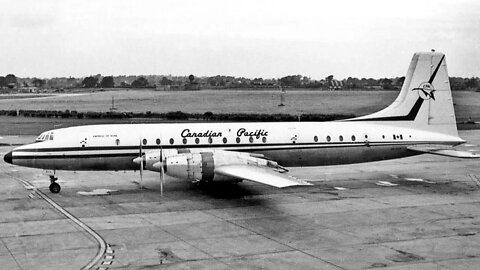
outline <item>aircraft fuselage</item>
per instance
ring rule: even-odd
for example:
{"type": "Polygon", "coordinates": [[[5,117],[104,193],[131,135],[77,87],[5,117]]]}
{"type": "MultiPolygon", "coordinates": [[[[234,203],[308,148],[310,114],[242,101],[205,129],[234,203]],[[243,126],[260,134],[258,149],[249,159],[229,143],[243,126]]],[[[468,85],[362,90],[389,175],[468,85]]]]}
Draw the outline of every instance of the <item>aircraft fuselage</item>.
{"type": "Polygon", "coordinates": [[[60,170],[136,170],[140,167],[131,160],[140,155],[140,143],[142,152],[160,150],[166,155],[186,151],[202,151],[214,149],[261,154],[283,166],[289,167],[304,166],[317,166],[366,162],[398,158],[418,154],[407,149],[408,146],[425,143],[431,143],[447,145],[456,145],[463,142],[460,138],[449,135],[416,129],[375,123],[355,122],[299,122],[273,123],[205,123],[149,124],[95,125],[59,129],[42,133],[44,141],[17,147],[11,156],[13,164],[36,168],[60,170]]]}

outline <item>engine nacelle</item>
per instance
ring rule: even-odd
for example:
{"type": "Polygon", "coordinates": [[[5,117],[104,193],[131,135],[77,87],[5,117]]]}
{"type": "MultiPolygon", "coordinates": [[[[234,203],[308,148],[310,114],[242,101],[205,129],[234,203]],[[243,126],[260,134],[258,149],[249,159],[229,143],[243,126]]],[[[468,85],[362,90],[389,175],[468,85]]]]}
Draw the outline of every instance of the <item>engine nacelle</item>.
{"type": "Polygon", "coordinates": [[[185,179],[196,182],[201,181],[209,182],[212,181],[236,181],[242,179],[236,179],[228,176],[220,175],[215,173],[215,168],[224,165],[247,165],[266,166],[270,161],[260,158],[252,157],[249,153],[231,152],[219,150],[220,151],[215,151],[180,154],[166,157],[164,163],[165,173],[170,176],[178,178],[185,179]]]}
{"type": "Polygon", "coordinates": [[[154,150],[146,151],[144,154],[145,159],[144,160],[144,169],[154,171],[160,172],[161,168],[160,166],[154,166],[154,164],[158,163],[160,160],[160,153],[162,153],[164,159],[167,157],[182,154],[182,153],[181,149],[180,151],[176,149],[166,149],[162,150],[154,150]]]}

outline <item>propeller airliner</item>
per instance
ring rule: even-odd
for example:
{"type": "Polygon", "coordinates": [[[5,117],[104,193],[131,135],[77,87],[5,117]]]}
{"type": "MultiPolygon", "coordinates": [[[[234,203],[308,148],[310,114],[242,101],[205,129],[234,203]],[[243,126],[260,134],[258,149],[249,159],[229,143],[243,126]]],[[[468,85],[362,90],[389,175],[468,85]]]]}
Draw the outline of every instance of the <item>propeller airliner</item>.
{"type": "MultiPolygon", "coordinates": [[[[32,143],[15,148],[3,157],[6,162],[16,165],[51,170],[99,171],[108,170],[139,170],[142,176],[144,170],[159,172],[163,191],[164,174],[194,182],[239,181],[248,180],[280,188],[299,185],[312,185],[307,181],[295,178],[288,173],[287,167],[335,165],[368,162],[400,158],[426,153],[461,158],[476,158],[480,156],[466,151],[458,151],[453,147],[466,142],[458,135],[445,57],[444,53],[432,52],[414,53],[401,91],[395,101],[385,109],[370,115],[333,122],[316,122],[188,123],[132,124],[89,125],[57,129],[44,132],[32,143]]],[[[50,177],[50,191],[56,193],[61,190],[54,173],[50,177]]]]}

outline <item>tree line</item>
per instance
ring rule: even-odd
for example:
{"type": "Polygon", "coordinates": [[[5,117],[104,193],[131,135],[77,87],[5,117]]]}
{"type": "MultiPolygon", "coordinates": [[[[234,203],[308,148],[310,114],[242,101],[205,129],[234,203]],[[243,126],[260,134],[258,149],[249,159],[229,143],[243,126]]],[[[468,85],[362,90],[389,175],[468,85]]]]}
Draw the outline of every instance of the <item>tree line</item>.
{"type": "MultiPolygon", "coordinates": [[[[279,78],[271,78],[266,79],[262,78],[249,78],[219,75],[211,76],[197,77],[193,75],[185,76],[146,75],[138,76],[133,75],[127,76],[102,76],[101,74],[93,75],[81,78],[70,77],[50,78],[21,78],[17,77],[13,74],[9,74],[5,76],[0,76],[0,88],[11,88],[34,87],[41,89],[97,88],[159,88],[185,90],[202,89],[200,88],[213,89],[271,88],[276,88],[280,87],[291,88],[330,89],[330,88],[357,89],[376,89],[393,90],[400,89],[406,77],[384,78],[377,79],[369,78],[361,78],[349,77],[341,80],[335,79],[333,75],[329,75],[323,79],[315,80],[303,75],[290,75],[279,78]]],[[[452,90],[476,90],[480,91],[480,79],[477,77],[466,78],[458,77],[450,77],[450,83],[452,90]]]]}
{"type": "Polygon", "coordinates": [[[104,112],[89,111],[85,112],[79,112],[75,110],[67,110],[63,111],[59,110],[0,110],[0,115],[11,116],[36,117],[45,118],[65,118],[88,119],[129,119],[133,118],[138,119],[177,120],[189,121],[193,120],[210,121],[250,121],[273,122],[298,121],[332,121],[356,117],[352,114],[303,114],[299,115],[285,114],[266,114],[244,113],[213,113],[209,111],[204,113],[191,113],[179,111],[175,111],[163,113],[147,111],[145,112],[118,112],[114,111],[104,112]]]}

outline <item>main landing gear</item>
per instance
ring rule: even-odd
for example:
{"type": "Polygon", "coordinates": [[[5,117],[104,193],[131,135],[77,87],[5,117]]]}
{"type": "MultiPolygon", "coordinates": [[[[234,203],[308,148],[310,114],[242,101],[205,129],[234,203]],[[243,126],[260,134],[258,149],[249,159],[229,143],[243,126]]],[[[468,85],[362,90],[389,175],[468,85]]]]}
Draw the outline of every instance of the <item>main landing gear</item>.
{"type": "Polygon", "coordinates": [[[53,193],[59,193],[61,189],[61,186],[57,183],[55,182],[59,179],[53,175],[50,175],[50,179],[51,183],[49,187],[49,190],[53,193]]]}

